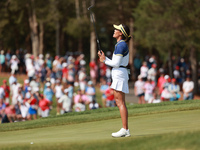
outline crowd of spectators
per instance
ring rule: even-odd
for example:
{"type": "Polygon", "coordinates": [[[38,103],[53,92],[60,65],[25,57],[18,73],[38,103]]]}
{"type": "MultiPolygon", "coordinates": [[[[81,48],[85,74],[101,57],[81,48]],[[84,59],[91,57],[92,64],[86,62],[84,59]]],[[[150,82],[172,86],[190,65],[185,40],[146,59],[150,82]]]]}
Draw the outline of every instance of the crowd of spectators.
{"type": "Polygon", "coordinates": [[[179,61],[173,63],[173,76],[174,77],[170,78],[169,73],[163,68],[159,68],[157,71],[157,63],[155,57],[156,56],[151,56],[151,57],[142,62],[137,56],[134,61],[134,66],[136,70],[137,78],[137,80],[134,85],[134,92],[135,94],[138,98],[138,102],[139,104],[150,103],[158,103],[164,101],[176,101],[181,99],[186,100],[192,100],[194,96],[193,92],[194,88],[194,83],[191,79],[191,73],[189,64],[186,63],[183,58],[179,59],[179,61]]]}
{"type": "Polygon", "coordinates": [[[98,66],[95,60],[90,62],[88,72],[87,69],[84,54],[72,55],[74,54],[67,55],[63,57],[56,56],[53,60],[49,53],[45,55],[40,54],[36,57],[29,53],[24,53],[21,51],[17,50],[16,53],[11,55],[10,50],[5,53],[2,49],[0,57],[1,62],[0,69],[1,72],[9,72],[10,74],[9,80],[4,79],[3,84],[0,88],[0,116],[2,120],[2,123],[9,122],[14,122],[35,119],[39,117],[48,117],[54,105],[56,108],[56,115],[67,113],[74,111],[76,112],[83,111],[87,109],[97,109],[101,107],[114,107],[115,105],[113,92],[108,86],[111,82],[111,72],[109,67],[102,63],[98,66]],[[102,87],[104,86],[101,91],[103,96],[103,106],[98,103],[96,97],[96,85],[98,80],[104,80],[103,85],[98,85],[102,87]],[[20,82],[18,76],[25,73],[25,77],[22,82],[20,82]]]}
{"type": "MultiPolygon", "coordinates": [[[[1,50],[0,55],[0,72],[8,72],[10,75],[9,79],[4,79],[3,83],[0,87],[0,116],[2,123],[7,122],[23,121],[27,120],[36,119],[39,117],[48,117],[54,106],[56,110],[56,115],[67,113],[74,111],[77,112],[84,111],[87,109],[97,109],[101,107],[114,107],[116,106],[114,98],[113,91],[109,86],[111,85],[111,68],[103,63],[93,60],[89,63],[89,68],[87,67],[84,54],[67,54],[62,57],[56,55],[53,59],[50,54],[45,54],[47,55],[40,54],[36,57],[29,53],[19,50],[17,50],[13,55],[9,50],[5,52],[6,51],[1,50]],[[102,106],[97,102],[96,95],[96,87],[98,86],[102,95],[101,99],[102,101],[102,106]],[[23,81],[17,77],[21,74],[25,74],[23,81]]],[[[147,58],[142,62],[137,56],[134,60],[134,73],[137,77],[137,81],[134,82],[134,90],[135,94],[139,99],[138,103],[142,104],[145,103],[158,103],[164,101],[174,101],[183,98],[184,100],[189,99],[193,99],[193,94],[194,84],[191,80],[191,76],[189,66],[182,57],[177,63],[174,63],[173,70],[173,78],[170,78],[168,72],[163,68],[158,69],[157,62],[154,56],[147,58]]]]}

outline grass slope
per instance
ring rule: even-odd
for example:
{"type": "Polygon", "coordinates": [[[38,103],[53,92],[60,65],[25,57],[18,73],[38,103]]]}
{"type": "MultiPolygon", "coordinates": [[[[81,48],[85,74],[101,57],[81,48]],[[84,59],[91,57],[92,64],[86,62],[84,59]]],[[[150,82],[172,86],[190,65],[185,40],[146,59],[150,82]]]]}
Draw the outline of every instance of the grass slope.
{"type": "Polygon", "coordinates": [[[0,124],[0,131],[1,136],[0,145],[0,149],[92,149],[146,149],[150,150],[161,149],[199,149],[200,145],[200,116],[199,118],[200,110],[200,101],[184,101],[180,102],[172,102],[157,104],[136,105],[128,106],[129,112],[129,126],[132,136],[129,138],[112,138],[110,134],[115,131],[119,130],[121,126],[121,121],[118,110],[117,108],[103,109],[95,111],[89,111],[81,113],[73,113],[62,116],[53,116],[48,118],[32,121],[9,124],[0,124]]]}

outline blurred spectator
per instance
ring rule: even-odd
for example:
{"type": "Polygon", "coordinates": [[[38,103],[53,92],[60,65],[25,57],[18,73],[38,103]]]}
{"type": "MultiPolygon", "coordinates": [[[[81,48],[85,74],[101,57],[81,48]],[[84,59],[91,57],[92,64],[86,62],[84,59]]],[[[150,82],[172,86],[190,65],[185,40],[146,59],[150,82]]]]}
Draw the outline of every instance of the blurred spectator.
{"type": "Polygon", "coordinates": [[[62,107],[62,104],[57,101],[63,96],[63,85],[62,85],[60,80],[58,78],[56,81],[56,84],[54,88],[55,98],[56,96],[57,108],[56,106],[57,110],[57,115],[59,115],[62,107]]]}
{"type": "Polygon", "coordinates": [[[140,74],[142,77],[143,81],[146,81],[147,80],[148,70],[149,70],[147,66],[147,62],[144,61],[142,67],[140,69],[140,74]]]}
{"type": "Polygon", "coordinates": [[[140,74],[140,69],[142,65],[142,62],[140,58],[139,59],[139,54],[136,54],[136,57],[134,59],[134,63],[133,61],[135,73],[135,77],[138,77],[140,74]]]}
{"type": "Polygon", "coordinates": [[[1,98],[4,102],[5,94],[4,89],[1,87],[0,88],[0,100],[1,98]]]}
{"type": "Polygon", "coordinates": [[[8,71],[9,73],[10,69],[10,65],[11,55],[10,50],[8,50],[5,55],[5,59],[6,67],[6,71],[8,71]]]}
{"type": "Polygon", "coordinates": [[[66,89],[64,91],[64,95],[63,95],[59,98],[58,103],[61,103],[62,108],[61,113],[62,114],[67,113],[72,111],[72,100],[70,97],[69,99],[68,92],[70,90],[66,89]]]}
{"type": "Polygon", "coordinates": [[[82,101],[86,104],[90,103],[89,102],[87,95],[86,95],[83,93],[82,93],[80,89],[78,89],[77,93],[78,94],[74,96],[74,104],[80,103],[79,102],[80,98],[81,100],[82,101]]]}
{"type": "Polygon", "coordinates": [[[40,79],[35,76],[31,79],[33,80],[30,82],[30,87],[32,88],[32,92],[33,94],[40,85],[39,81],[38,80],[40,79]]]}
{"type": "Polygon", "coordinates": [[[71,64],[69,65],[68,66],[68,75],[67,80],[69,84],[73,84],[74,86],[75,79],[75,75],[74,66],[75,65],[71,64]]]}
{"type": "Polygon", "coordinates": [[[174,71],[173,72],[174,77],[176,80],[176,82],[181,83],[182,81],[181,82],[181,77],[179,69],[179,66],[176,66],[174,71]]]}
{"type": "Polygon", "coordinates": [[[157,73],[156,68],[156,64],[152,64],[150,69],[148,71],[148,79],[149,77],[152,81],[157,82],[156,77],[157,73]]]}
{"type": "Polygon", "coordinates": [[[50,54],[46,54],[45,59],[46,66],[50,69],[52,69],[52,63],[51,59],[50,54]]]}
{"type": "Polygon", "coordinates": [[[93,99],[95,99],[96,93],[96,91],[92,81],[88,81],[88,86],[86,88],[85,94],[87,95],[89,102],[92,102],[93,99]]]}
{"type": "Polygon", "coordinates": [[[100,107],[100,106],[96,101],[94,98],[93,101],[89,104],[89,108],[90,110],[95,109],[99,109],[100,107]]]}
{"type": "Polygon", "coordinates": [[[6,102],[6,107],[4,113],[5,111],[5,114],[2,120],[2,123],[11,122],[15,122],[16,120],[15,108],[14,105],[10,105],[7,103],[6,102]]]}
{"type": "Polygon", "coordinates": [[[5,64],[6,58],[5,60],[4,50],[1,50],[0,55],[0,73],[5,71],[5,64]]]}
{"type": "Polygon", "coordinates": [[[100,84],[101,82],[100,91],[102,94],[102,101],[103,107],[106,107],[106,97],[105,92],[109,87],[110,86],[106,83],[106,79],[105,78],[101,78],[101,80],[100,84]]]}
{"type": "Polygon", "coordinates": [[[39,116],[42,117],[48,117],[49,115],[50,109],[50,105],[51,105],[49,100],[43,97],[39,100],[39,116]]]}
{"type": "Polygon", "coordinates": [[[87,110],[86,109],[85,103],[81,97],[78,101],[79,102],[75,104],[74,107],[75,112],[79,112],[87,110]]]}
{"type": "Polygon", "coordinates": [[[18,72],[18,68],[19,70],[18,66],[19,62],[20,63],[19,59],[15,56],[17,55],[13,55],[10,61],[11,65],[11,73],[13,73],[13,74],[18,72]]]}
{"type": "Polygon", "coordinates": [[[144,95],[144,87],[145,83],[142,79],[142,76],[140,75],[139,74],[138,79],[135,83],[134,88],[134,92],[135,94],[139,99],[138,103],[141,104],[145,104],[144,95]]]}
{"type": "Polygon", "coordinates": [[[152,100],[154,97],[153,93],[155,86],[155,85],[151,83],[151,79],[149,78],[148,78],[144,85],[145,97],[144,98],[146,102],[152,101],[152,100]]]}
{"type": "Polygon", "coordinates": [[[194,82],[190,80],[192,79],[188,76],[187,75],[186,80],[183,84],[183,88],[182,86],[183,92],[184,100],[189,100],[193,99],[193,96],[194,82]]]}
{"type": "Polygon", "coordinates": [[[9,82],[10,86],[15,82],[17,81],[16,74],[15,73],[11,73],[11,76],[9,78],[9,82]]]}
{"type": "MultiPolygon", "coordinates": [[[[1,121],[4,115],[4,111],[6,107],[6,104],[2,101],[4,100],[0,98],[0,119],[1,121]]],[[[7,102],[7,104],[8,104],[8,103],[7,102]]]]}
{"type": "Polygon", "coordinates": [[[17,99],[16,98],[18,94],[18,91],[19,83],[16,82],[18,81],[14,81],[14,82],[11,86],[11,93],[12,101],[12,105],[15,105],[17,103],[17,99]]]}
{"type": "Polygon", "coordinates": [[[180,86],[176,83],[176,79],[174,77],[171,81],[171,83],[168,87],[168,89],[170,93],[171,97],[170,95],[170,101],[175,101],[179,99],[180,97],[180,86]]]}
{"type": "Polygon", "coordinates": [[[5,94],[5,103],[9,103],[10,101],[9,97],[10,95],[10,88],[8,84],[7,86],[7,80],[4,79],[3,81],[3,85],[1,86],[4,90],[5,94]]]}
{"type": "Polygon", "coordinates": [[[116,105],[115,106],[114,94],[114,90],[109,87],[110,88],[106,89],[105,93],[106,97],[106,107],[115,107],[116,105]]]}
{"type": "Polygon", "coordinates": [[[87,77],[85,68],[81,68],[81,69],[78,74],[79,85],[82,92],[83,94],[85,91],[87,83],[86,80],[87,77]]]}
{"type": "Polygon", "coordinates": [[[164,77],[164,73],[162,72],[161,71],[160,77],[158,79],[157,86],[159,90],[159,94],[161,94],[163,89],[163,86],[165,82],[166,81],[164,77]]]}
{"type": "Polygon", "coordinates": [[[67,63],[65,61],[62,65],[62,79],[63,83],[67,83],[67,78],[68,74],[67,63]]]}
{"type": "Polygon", "coordinates": [[[96,81],[98,73],[97,74],[97,69],[98,69],[97,65],[95,61],[95,59],[94,59],[89,63],[90,69],[90,75],[91,81],[92,81],[94,85],[96,85],[96,81]]]}
{"type": "Polygon", "coordinates": [[[43,92],[44,96],[44,98],[50,101],[50,104],[52,104],[54,93],[51,87],[51,85],[48,81],[46,84],[46,87],[43,92]]]}
{"type": "Polygon", "coordinates": [[[38,104],[36,99],[32,94],[31,97],[28,101],[27,99],[27,101],[30,105],[28,112],[29,112],[28,119],[29,120],[31,120],[33,117],[34,120],[37,119],[37,112],[38,104]]]}

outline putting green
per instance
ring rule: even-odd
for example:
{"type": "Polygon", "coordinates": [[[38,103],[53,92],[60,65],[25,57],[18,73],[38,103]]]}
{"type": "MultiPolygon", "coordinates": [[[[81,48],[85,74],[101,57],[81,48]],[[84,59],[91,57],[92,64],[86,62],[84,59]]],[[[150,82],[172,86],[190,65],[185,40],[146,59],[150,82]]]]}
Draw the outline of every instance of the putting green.
{"type": "MultiPolygon", "coordinates": [[[[65,145],[90,143],[95,142],[102,142],[110,140],[116,140],[111,137],[111,133],[117,131],[121,128],[121,119],[111,119],[109,120],[97,121],[77,124],[58,126],[42,128],[23,130],[3,132],[0,132],[0,148],[17,147],[21,147],[26,146],[30,147],[49,146],[57,144],[58,145],[64,143],[65,145]]],[[[132,136],[128,138],[133,138],[133,139],[146,136],[166,133],[182,131],[193,131],[200,130],[200,119],[199,114],[200,116],[200,110],[192,110],[190,111],[182,111],[167,113],[152,114],[140,116],[133,117],[129,117],[129,128],[132,136]]]]}

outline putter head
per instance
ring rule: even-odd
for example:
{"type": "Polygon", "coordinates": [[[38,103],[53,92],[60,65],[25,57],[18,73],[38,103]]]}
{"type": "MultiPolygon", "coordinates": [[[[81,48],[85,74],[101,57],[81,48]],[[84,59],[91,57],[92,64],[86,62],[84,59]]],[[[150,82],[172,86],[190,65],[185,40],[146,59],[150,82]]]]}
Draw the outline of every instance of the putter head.
{"type": "Polygon", "coordinates": [[[88,10],[91,10],[89,9],[93,8],[93,6],[92,4],[89,8],[88,6],[88,10]]]}

